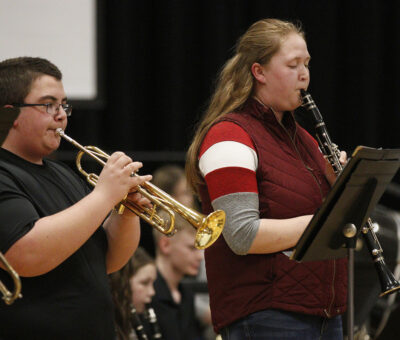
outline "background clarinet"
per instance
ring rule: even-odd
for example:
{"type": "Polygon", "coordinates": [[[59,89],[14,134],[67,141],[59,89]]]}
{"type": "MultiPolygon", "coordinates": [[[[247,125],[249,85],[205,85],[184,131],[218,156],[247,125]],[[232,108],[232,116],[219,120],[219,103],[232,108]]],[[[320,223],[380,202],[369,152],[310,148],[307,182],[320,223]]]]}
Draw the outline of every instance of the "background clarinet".
{"type": "Polygon", "coordinates": [[[130,316],[132,326],[138,338],[138,340],[149,340],[145,332],[143,324],[134,306],[131,307],[131,312],[130,316]]]}
{"type": "Polygon", "coordinates": [[[148,304],[147,303],[145,312],[145,316],[149,323],[150,327],[151,336],[151,340],[162,340],[162,336],[160,328],[158,324],[156,314],[153,308],[148,304]]]}

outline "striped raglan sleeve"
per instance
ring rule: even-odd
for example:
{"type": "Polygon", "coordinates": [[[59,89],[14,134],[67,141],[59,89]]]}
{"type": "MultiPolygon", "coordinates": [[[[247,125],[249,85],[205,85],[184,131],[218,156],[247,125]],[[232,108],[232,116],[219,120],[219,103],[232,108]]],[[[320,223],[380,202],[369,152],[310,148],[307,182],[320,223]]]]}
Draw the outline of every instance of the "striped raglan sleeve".
{"type": "Polygon", "coordinates": [[[231,122],[223,121],[213,126],[207,134],[201,146],[199,154],[199,167],[206,183],[212,204],[214,209],[223,209],[226,213],[227,219],[223,234],[228,245],[235,254],[246,255],[259,228],[259,205],[256,172],[258,165],[258,157],[253,142],[247,133],[238,125],[231,122]]]}

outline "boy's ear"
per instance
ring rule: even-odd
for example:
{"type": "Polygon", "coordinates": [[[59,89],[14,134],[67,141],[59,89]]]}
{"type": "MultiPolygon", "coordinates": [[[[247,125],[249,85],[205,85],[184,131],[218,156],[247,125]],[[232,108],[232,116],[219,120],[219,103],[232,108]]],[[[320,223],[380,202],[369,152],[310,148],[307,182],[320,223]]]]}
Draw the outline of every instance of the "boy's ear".
{"type": "Polygon", "coordinates": [[[0,145],[2,145],[12,127],[17,125],[16,121],[18,116],[20,112],[20,108],[11,106],[12,105],[5,105],[4,107],[0,107],[0,145]]]}
{"type": "Polygon", "coordinates": [[[159,240],[159,249],[162,254],[164,254],[168,255],[170,251],[171,245],[171,240],[169,237],[165,236],[161,236],[159,240]]]}

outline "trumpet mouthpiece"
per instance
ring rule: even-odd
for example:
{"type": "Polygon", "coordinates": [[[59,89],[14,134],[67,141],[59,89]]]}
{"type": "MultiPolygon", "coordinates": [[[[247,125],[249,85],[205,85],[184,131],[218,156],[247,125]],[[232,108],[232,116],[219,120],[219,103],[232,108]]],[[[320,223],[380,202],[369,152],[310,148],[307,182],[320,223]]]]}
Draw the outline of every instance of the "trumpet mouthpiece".
{"type": "Polygon", "coordinates": [[[63,129],[61,128],[57,128],[55,132],[57,136],[62,136],[64,133],[63,129]]]}

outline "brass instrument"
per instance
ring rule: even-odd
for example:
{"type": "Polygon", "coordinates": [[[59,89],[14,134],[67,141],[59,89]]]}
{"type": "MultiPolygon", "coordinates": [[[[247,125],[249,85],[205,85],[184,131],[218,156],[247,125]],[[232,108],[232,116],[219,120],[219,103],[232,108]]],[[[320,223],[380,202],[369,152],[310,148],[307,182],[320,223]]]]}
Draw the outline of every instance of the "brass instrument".
{"type": "MultiPolygon", "coordinates": [[[[172,236],[176,231],[174,227],[175,221],[175,213],[177,213],[193,226],[197,231],[195,241],[195,247],[198,249],[204,249],[212,245],[220,235],[223,229],[225,222],[225,212],[221,210],[217,210],[206,216],[196,212],[186,207],[174,199],[169,195],[149,182],[145,182],[142,186],[138,186],[137,191],[152,202],[152,208],[142,207],[131,201],[127,197],[121,201],[118,211],[122,213],[124,207],[126,207],[162,233],[168,236],[172,236]],[[169,217],[168,220],[161,218],[157,213],[158,208],[165,211],[169,217]]],[[[94,146],[83,146],[65,134],[61,128],[57,128],[56,134],[68,141],[80,150],[77,155],[76,160],[76,165],[78,169],[94,187],[97,183],[98,175],[93,173],[88,173],[82,168],[81,163],[82,156],[86,154],[90,156],[103,166],[105,165],[110,156],[99,148],[94,146]]],[[[136,173],[132,175],[138,176],[136,173]]]]}
{"type": "Polygon", "coordinates": [[[19,276],[17,273],[8,262],[2,253],[0,251],[0,262],[4,265],[5,269],[11,276],[13,280],[14,284],[14,291],[12,292],[9,291],[4,284],[0,281],[0,291],[3,295],[3,299],[7,305],[11,305],[17,298],[21,298],[23,296],[20,294],[21,288],[21,284],[19,276]]]}
{"type": "MultiPolygon", "coordinates": [[[[372,219],[368,218],[366,225],[361,228],[361,231],[368,249],[376,268],[381,287],[381,292],[380,297],[396,292],[400,289],[400,284],[386,265],[383,255],[383,251],[378,238],[373,229],[372,219]]],[[[332,166],[335,173],[337,175],[343,170],[343,166],[340,162],[340,152],[336,144],[332,143],[322,117],[317,106],[309,93],[304,90],[301,90],[302,105],[306,110],[311,112],[315,122],[315,127],[316,135],[320,149],[332,166]]]]}

